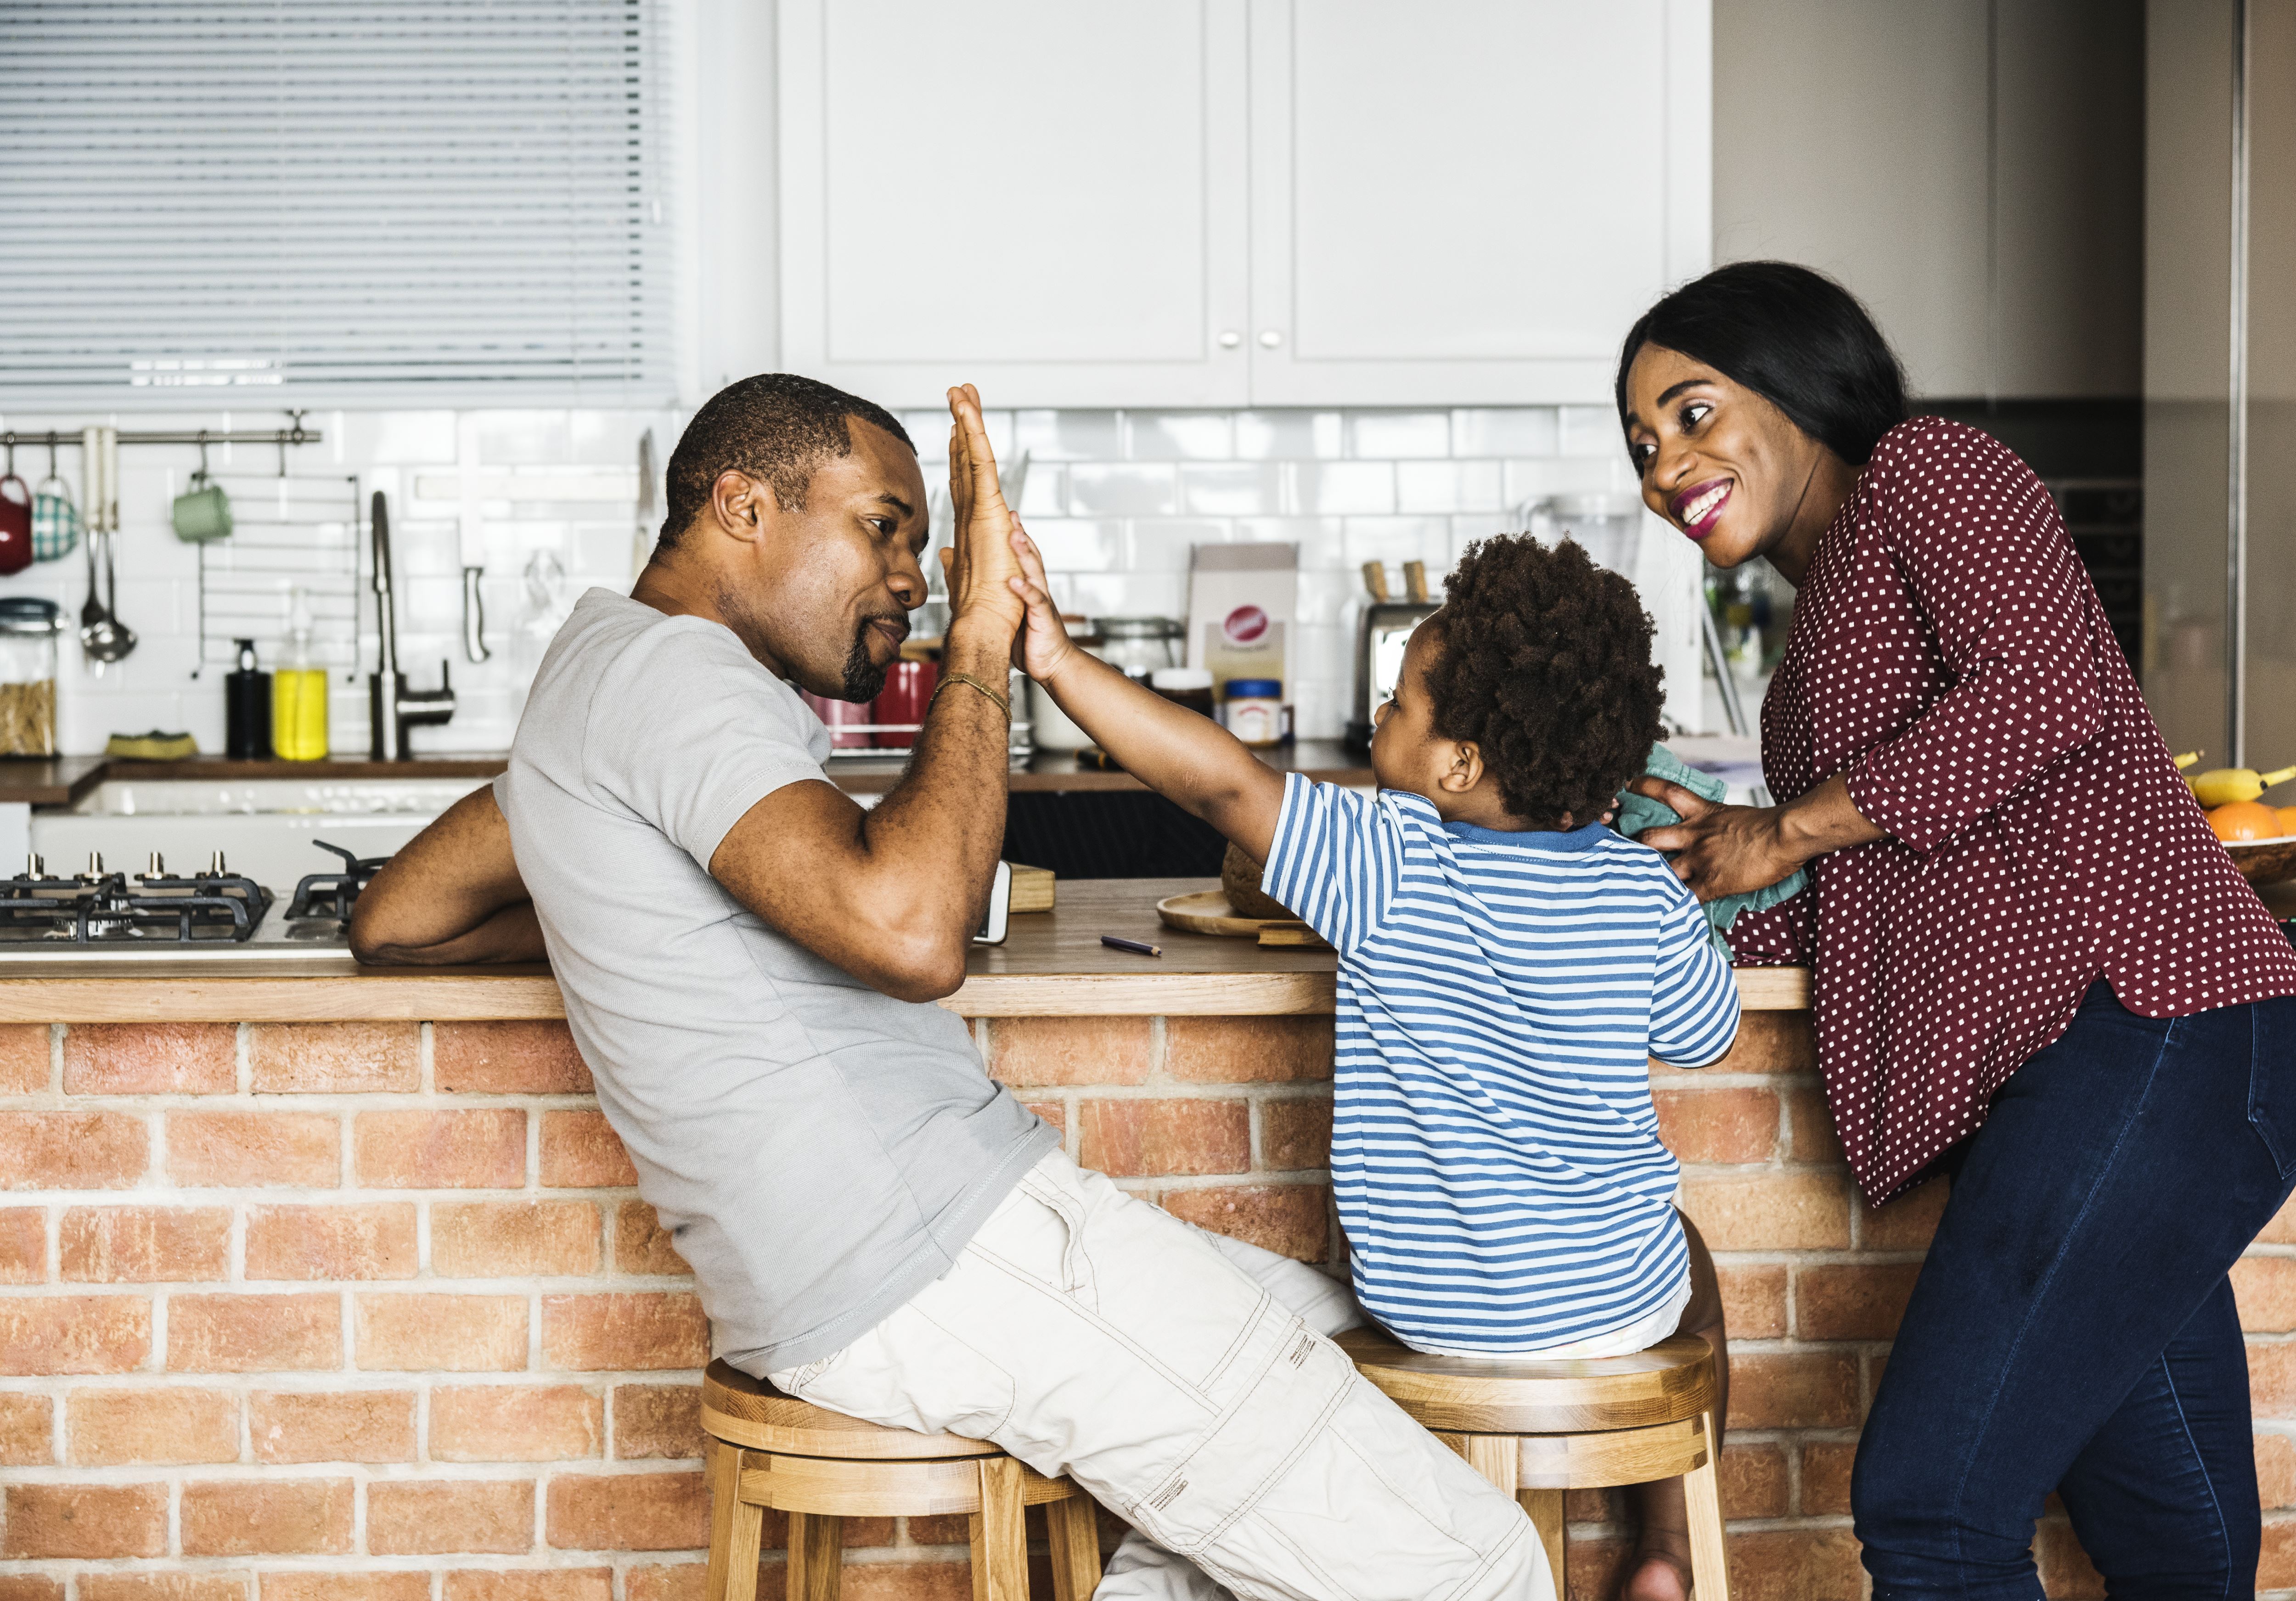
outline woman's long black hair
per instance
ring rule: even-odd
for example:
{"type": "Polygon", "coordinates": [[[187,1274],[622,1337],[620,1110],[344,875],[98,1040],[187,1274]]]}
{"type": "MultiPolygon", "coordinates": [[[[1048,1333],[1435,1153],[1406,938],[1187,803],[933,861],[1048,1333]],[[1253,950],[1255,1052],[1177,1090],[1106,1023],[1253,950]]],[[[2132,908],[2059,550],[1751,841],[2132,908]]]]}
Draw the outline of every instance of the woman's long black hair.
{"type": "Polygon", "coordinates": [[[1628,376],[1634,359],[1645,343],[1669,348],[1711,367],[1775,404],[1795,424],[1852,466],[1864,466],[1881,437],[1907,416],[1902,372],[1890,346],[1862,304],[1833,280],[1807,267],[1780,261],[1746,261],[1719,267],[1663,297],[1636,323],[1624,341],[1617,372],[1616,403],[1623,429],[1628,409],[1628,376]]]}

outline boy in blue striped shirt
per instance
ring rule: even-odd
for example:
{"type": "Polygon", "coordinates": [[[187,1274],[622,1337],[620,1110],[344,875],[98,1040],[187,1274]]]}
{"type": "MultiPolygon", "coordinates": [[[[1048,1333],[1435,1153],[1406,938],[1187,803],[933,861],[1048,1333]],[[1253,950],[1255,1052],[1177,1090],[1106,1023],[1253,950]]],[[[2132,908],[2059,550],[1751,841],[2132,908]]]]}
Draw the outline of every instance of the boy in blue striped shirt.
{"type": "MultiPolygon", "coordinates": [[[[1464,1356],[1599,1357],[1641,1350],[1677,1332],[1700,1334],[1724,1354],[1718,1291],[1702,1243],[1673,1205],[1679,1165],[1660,1140],[1649,1087],[1647,1058],[1699,1067],[1726,1053],[1739,1022],[1735,984],[1699,906],[1659,853],[1611,832],[1603,819],[1660,736],[1660,670],[1650,660],[1651,625],[1630,584],[1592,565],[1579,548],[1509,535],[1472,546],[1447,583],[1445,606],[1413,633],[1393,698],[1379,711],[1371,755],[1376,796],[1275,773],[1217,725],[1144,690],[1070,645],[1045,589],[1041,560],[1021,535],[1026,667],[1073,719],[1136,775],[1267,864],[1262,887],[1328,939],[1339,954],[1332,1176],[1357,1294],[1365,1311],[1413,1348],[1464,1356]]],[[[1678,1485],[1648,1487],[1644,1551],[1627,1593],[1658,1595],[1686,1586],[1678,1485]]]]}

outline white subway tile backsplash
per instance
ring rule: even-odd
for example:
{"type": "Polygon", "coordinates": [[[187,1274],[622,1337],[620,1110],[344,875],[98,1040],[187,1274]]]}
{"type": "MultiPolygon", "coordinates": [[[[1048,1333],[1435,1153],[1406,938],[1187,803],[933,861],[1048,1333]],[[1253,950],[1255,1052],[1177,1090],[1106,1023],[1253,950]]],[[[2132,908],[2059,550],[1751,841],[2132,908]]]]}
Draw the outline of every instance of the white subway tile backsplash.
{"type": "Polygon", "coordinates": [[[1165,460],[1182,461],[1225,460],[1234,456],[1235,430],[1233,413],[1125,413],[1127,456],[1136,461],[1165,460]]]}
{"type": "Polygon", "coordinates": [[[1390,513],[1395,510],[1395,465],[1389,462],[1349,461],[1345,462],[1302,462],[1284,463],[1289,484],[1283,510],[1291,512],[1349,515],[1390,513]]]}
{"type": "Polygon", "coordinates": [[[1566,454],[1595,457],[1612,455],[1625,461],[1625,444],[1618,413],[1611,407],[1567,406],[1561,408],[1560,421],[1562,438],[1560,449],[1566,454]]]}
{"type": "Polygon", "coordinates": [[[1177,467],[1168,463],[1078,463],[1069,469],[1069,502],[1071,513],[1084,515],[1170,515],[1176,511],[1177,500],[1177,467]]]}
{"type": "MultiPolygon", "coordinates": [[[[1290,694],[1303,736],[1335,737],[1350,711],[1352,638],[1365,597],[1360,562],[1382,560],[1398,595],[1403,560],[1423,560],[1436,589],[1466,542],[1521,527],[1522,503],[1555,494],[1635,491],[1608,409],[1530,406],[1441,410],[990,411],[985,419],[1002,460],[1031,453],[1021,510],[1046,560],[1049,585],[1064,609],[1093,616],[1185,616],[1190,558],[1196,544],[1234,541],[1293,543],[1300,551],[1300,607],[1290,694]]],[[[627,587],[639,539],[630,502],[637,436],[652,429],[657,465],[667,465],[683,420],[673,413],[592,410],[414,411],[314,413],[325,443],[291,453],[291,472],[348,480],[390,494],[402,591],[401,654],[415,683],[435,685],[441,657],[450,659],[460,706],[453,723],[417,732],[418,749],[497,750],[508,744],[537,652],[521,632],[535,613],[521,575],[536,552],[550,551],[565,569],[568,600],[592,586],[627,587]],[[476,530],[492,660],[470,664],[460,647],[463,475],[477,470],[485,481],[476,530]]],[[[61,735],[68,750],[95,751],[113,731],[186,728],[210,751],[222,745],[221,667],[210,663],[197,679],[200,551],[172,536],[168,504],[199,463],[196,447],[143,447],[123,458],[120,609],[144,642],[101,680],[85,671],[75,636],[65,635],[61,735]]],[[[0,593],[45,593],[76,616],[86,590],[78,553],[0,583],[0,593]]],[[[250,514],[261,493],[255,480],[279,469],[274,448],[210,448],[210,462],[250,514]]],[[[337,749],[350,754],[366,747],[364,679],[336,673],[331,699],[337,749]]],[[[945,478],[948,416],[938,408],[904,414],[930,484],[945,478]]],[[[140,415],[127,427],[274,428],[276,413],[140,415]]],[[[0,423],[20,430],[78,429],[86,418],[7,416],[0,423]]],[[[366,614],[358,665],[373,658],[372,614],[366,614]]],[[[61,466],[77,487],[77,451],[64,450],[61,466]]]]}
{"type": "Polygon", "coordinates": [[[1232,542],[1233,524],[1211,519],[1141,519],[1130,522],[1126,570],[1135,573],[1186,573],[1191,569],[1193,547],[1201,543],[1224,543],[1232,542]]]}
{"type": "Polygon", "coordinates": [[[1353,460],[1425,458],[1439,459],[1452,454],[1448,413],[1365,411],[1346,413],[1346,454],[1353,460]]]}
{"type": "Polygon", "coordinates": [[[1304,460],[1337,459],[1344,452],[1343,419],[1338,412],[1286,411],[1248,411],[1235,413],[1235,453],[1240,458],[1259,460],[1304,460]]]}
{"type": "Polygon", "coordinates": [[[1452,453],[1460,457],[1526,457],[1554,454],[1558,449],[1559,419],[1555,407],[1522,407],[1515,408],[1465,408],[1451,412],[1452,453]]]}
{"type": "Polygon", "coordinates": [[[1123,522],[1119,519],[1052,518],[1029,520],[1027,529],[1043,556],[1048,573],[1108,572],[1123,566],[1125,542],[1123,522]]]}
{"type": "Polygon", "coordinates": [[[1398,511],[1404,512],[1449,512],[1496,511],[1504,503],[1503,463],[1493,460],[1478,461],[1406,461],[1395,463],[1398,511]]]}
{"type": "Polygon", "coordinates": [[[1120,414],[1113,411],[1062,410],[1016,411],[1013,438],[1016,448],[1029,451],[1036,464],[1050,461],[1103,461],[1119,459],[1124,453],[1120,414]]]}
{"type": "Polygon", "coordinates": [[[1280,510],[1283,490],[1281,465],[1272,462],[1185,462],[1179,467],[1180,501],[1184,513],[1203,516],[1255,516],[1271,514],[1280,510]]]}
{"type": "MultiPolygon", "coordinates": [[[[1382,517],[1346,519],[1343,543],[1345,562],[1352,568],[1373,560],[1396,565],[1417,560],[1439,570],[1447,567],[1450,552],[1448,519],[1434,517],[1382,517]]],[[[1401,595],[1401,574],[1398,569],[1389,576],[1391,592],[1401,595]]],[[[1431,571],[1431,580],[1439,574],[1431,571]]]]}

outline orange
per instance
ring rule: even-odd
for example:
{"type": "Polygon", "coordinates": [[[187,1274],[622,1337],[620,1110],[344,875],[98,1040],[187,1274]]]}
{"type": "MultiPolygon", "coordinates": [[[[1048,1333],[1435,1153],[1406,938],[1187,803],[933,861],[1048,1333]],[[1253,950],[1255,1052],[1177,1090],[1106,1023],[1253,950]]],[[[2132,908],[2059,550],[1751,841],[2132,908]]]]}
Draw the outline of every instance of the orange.
{"type": "Polygon", "coordinates": [[[2274,838],[2284,832],[2281,813],[2274,808],[2254,801],[2227,803],[2206,813],[2208,822],[2219,839],[2229,843],[2274,838]]]}
{"type": "Polygon", "coordinates": [[[2280,820],[2280,833],[2284,836],[2296,835],[2296,806],[2277,808],[2280,820]]]}

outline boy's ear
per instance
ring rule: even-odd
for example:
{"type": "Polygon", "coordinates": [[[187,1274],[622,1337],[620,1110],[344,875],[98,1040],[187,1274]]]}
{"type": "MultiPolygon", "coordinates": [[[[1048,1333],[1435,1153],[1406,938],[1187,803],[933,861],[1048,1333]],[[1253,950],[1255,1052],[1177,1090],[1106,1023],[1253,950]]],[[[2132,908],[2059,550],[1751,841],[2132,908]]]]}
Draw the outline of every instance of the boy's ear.
{"type": "Polygon", "coordinates": [[[1440,788],[1447,793],[1461,795],[1470,792],[1480,783],[1485,770],[1478,745],[1472,741],[1457,741],[1452,743],[1452,757],[1449,764],[1438,780],[1440,788]]]}

